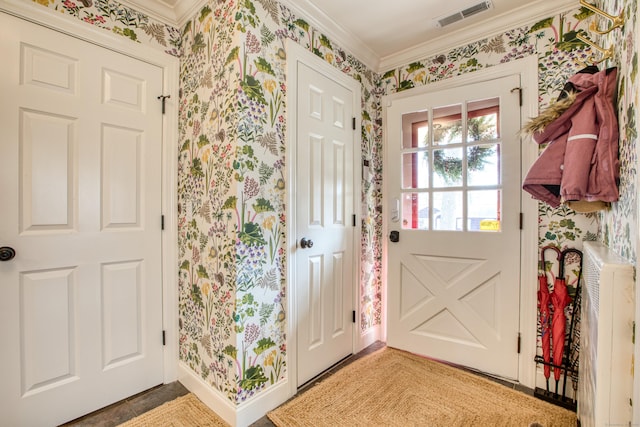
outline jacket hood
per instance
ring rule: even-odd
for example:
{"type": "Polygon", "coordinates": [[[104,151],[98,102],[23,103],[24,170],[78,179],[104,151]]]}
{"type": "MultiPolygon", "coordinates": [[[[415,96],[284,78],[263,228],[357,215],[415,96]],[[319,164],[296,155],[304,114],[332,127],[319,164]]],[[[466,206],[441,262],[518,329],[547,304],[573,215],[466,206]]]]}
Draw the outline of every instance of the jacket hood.
{"type": "Polygon", "coordinates": [[[525,136],[532,136],[543,131],[547,126],[553,122],[569,109],[576,100],[578,93],[598,85],[598,78],[594,75],[600,71],[596,66],[588,66],[581,70],[570,78],[563,88],[557,99],[553,102],[535,118],[526,123],[519,133],[525,136]]]}

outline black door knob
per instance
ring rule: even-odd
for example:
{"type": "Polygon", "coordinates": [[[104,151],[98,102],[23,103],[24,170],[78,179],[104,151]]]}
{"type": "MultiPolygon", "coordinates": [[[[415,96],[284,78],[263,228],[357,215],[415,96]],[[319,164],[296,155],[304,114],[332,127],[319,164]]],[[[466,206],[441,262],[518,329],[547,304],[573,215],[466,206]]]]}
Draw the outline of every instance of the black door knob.
{"type": "Polygon", "coordinates": [[[13,248],[9,247],[0,247],[0,261],[8,261],[14,258],[16,254],[15,250],[13,248]]]}
{"type": "Polygon", "coordinates": [[[302,248],[309,248],[313,247],[313,241],[309,239],[303,238],[302,238],[300,242],[301,249],[302,248]]]}

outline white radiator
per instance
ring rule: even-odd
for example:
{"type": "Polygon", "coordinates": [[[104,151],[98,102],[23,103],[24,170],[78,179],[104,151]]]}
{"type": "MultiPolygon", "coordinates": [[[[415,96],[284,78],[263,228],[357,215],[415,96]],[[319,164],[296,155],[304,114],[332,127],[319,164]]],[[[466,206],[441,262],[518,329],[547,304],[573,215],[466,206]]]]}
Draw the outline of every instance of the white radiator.
{"type": "Polygon", "coordinates": [[[581,323],[578,394],[578,418],[583,427],[620,426],[628,426],[631,421],[632,413],[630,404],[633,392],[633,344],[634,298],[633,266],[597,242],[584,242],[584,248],[581,323]]]}

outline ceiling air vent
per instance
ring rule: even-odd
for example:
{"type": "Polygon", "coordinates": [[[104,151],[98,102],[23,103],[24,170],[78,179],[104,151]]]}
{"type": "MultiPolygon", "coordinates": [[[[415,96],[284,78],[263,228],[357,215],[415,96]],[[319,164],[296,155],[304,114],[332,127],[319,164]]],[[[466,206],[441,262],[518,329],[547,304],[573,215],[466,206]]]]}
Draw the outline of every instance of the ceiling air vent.
{"type": "Polygon", "coordinates": [[[453,14],[448,16],[437,19],[437,24],[440,28],[454,23],[466,18],[468,18],[476,14],[490,9],[492,5],[490,1],[483,1],[479,3],[464,9],[453,14]]]}

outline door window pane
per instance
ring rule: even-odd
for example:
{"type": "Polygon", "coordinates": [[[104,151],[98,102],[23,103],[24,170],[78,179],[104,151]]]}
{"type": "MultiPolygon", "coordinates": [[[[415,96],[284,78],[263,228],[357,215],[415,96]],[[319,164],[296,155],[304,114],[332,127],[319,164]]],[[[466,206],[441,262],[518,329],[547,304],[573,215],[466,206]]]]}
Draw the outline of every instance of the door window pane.
{"type": "Polygon", "coordinates": [[[501,230],[500,217],[500,201],[501,194],[500,190],[480,190],[476,191],[468,191],[468,231],[475,231],[498,232],[501,230]]]}
{"type": "Polygon", "coordinates": [[[402,189],[428,188],[429,184],[429,169],[428,152],[424,151],[405,153],[402,156],[402,189]]]}
{"type": "Polygon", "coordinates": [[[405,149],[425,147],[428,145],[428,111],[417,111],[419,112],[414,112],[403,114],[402,119],[402,148],[405,149]]]}
{"type": "Polygon", "coordinates": [[[476,145],[467,147],[467,182],[468,186],[475,186],[500,185],[499,144],[488,144],[486,145],[476,145]]]}
{"type": "Polygon", "coordinates": [[[463,212],[463,193],[460,191],[455,191],[451,192],[433,192],[433,213],[434,217],[433,230],[462,230],[463,212]]]}
{"type": "Polygon", "coordinates": [[[429,230],[429,193],[403,193],[402,198],[402,229],[412,229],[429,230]]]}
{"type": "Polygon", "coordinates": [[[433,183],[434,187],[443,187],[462,186],[463,159],[463,152],[462,148],[450,148],[448,149],[441,149],[433,150],[433,183]]]}
{"type": "Polygon", "coordinates": [[[462,143],[462,105],[459,104],[455,105],[435,108],[433,111],[433,145],[444,145],[462,143]]]}
{"type": "Polygon", "coordinates": [[[499,138],[499,122],[498,118],[499,108],[499,98],[488,99],[473,101],[467,103],[467,113],[468,117],[467,124],[467,141],[477,141],[494,140],[499,138]]]}

